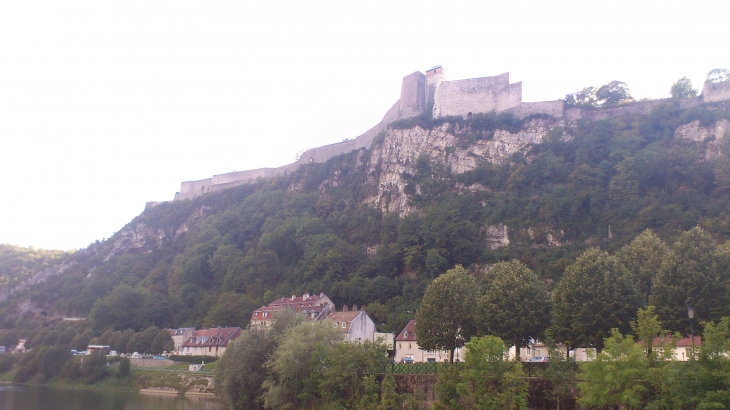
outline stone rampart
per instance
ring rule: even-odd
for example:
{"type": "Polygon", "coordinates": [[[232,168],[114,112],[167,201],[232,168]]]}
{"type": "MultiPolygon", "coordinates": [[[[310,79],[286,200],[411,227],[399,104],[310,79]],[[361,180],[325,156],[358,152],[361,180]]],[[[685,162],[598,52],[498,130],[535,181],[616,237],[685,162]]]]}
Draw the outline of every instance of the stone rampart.
{"type": "Polygon", "coordinates": [[[456,115],[465,116],[469,113],[478,113],[494,111],[501,111],[521,105],[522,95],[521,83],[509,84],[509,72],[497,76],[442,82],[439,87],[439,94],[438,99],[439,111],[436,116],[439,117],[456,115]]]}
{"type": "Polygon", "coordinates": [[[522,103],[515,107],[505,110],[505,112],[510,113],[519,118],[524,118],[530,116],[530,115],[543,114],[549,115],[556,118],[562,118],[564,115],[564,100],[557,100],[555,101],[536,102],[522,103]]]}
{"type": "MultiPolygon", "coordinates": [[[[590,109],[577,107],[565,109],[565,118],[568,122],[572,122],[580,120],[601,120],[632,114],[648,115],[655,109],[662,104],[671,101],[670,99],[662,99],[658,100],[644,101],[622,105],[610,108],[594,108],[590,109]]],[[[701,105],[703,100],[698,97],[679,100],[680,106],[683,109],[701,105]]]]}
{"type": "MultiPolygon", "coordinates": [[[[440,66],[433,72],[429,71],[428,77],[417,71],[403,78],[400,98],[386,113],[379,123],[355,139],[310,149],[304,152],[297,161],[278,168],[265,168],[215,175],[211,178],[182,182],[180,192],[175,194],[175,200],[189,199],[241,185],[254,183],[260,179],[269,179],[279,175],[285,175],[308,163],[322,163],[334,157],[360,149],[370,149],[375,138],[394,121],[422,114],[428,103],[433,102],[433,117],[457,115],[466,117],[469,113],[508,112],[520,118],[538,114],[546,114],[555,118],[563,118],[569,123],[583,119],[590,120],[601,120],[629,114],[648,114],[661,104],[671,100],[652,100],[605,108],[564,108],[564,100],[522,103],[522,82],[509,84],[509,72],[495,76],[454,81],[443,81],[445,74],[440,66]]],[[[701,97],[679,100],[680,108],[687,108],[710,102],[730,100],[730,81],[721,83],[706,84],[701,97]]],[[[158,203],[148,203],[149,208],[158,203]]]]}
{"type": "Polygon", "coordinates": [[[703,101],[707,103],[723,101],[730,100],[730,81],[725,81],[718,83],[705,83],[702,92],[702,97],[703,101]]]}

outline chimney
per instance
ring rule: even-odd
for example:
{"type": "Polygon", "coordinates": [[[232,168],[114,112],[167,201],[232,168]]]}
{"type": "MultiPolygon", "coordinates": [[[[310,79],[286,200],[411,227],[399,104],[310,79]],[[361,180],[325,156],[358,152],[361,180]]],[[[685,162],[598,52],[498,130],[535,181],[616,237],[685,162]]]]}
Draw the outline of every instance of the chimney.
{"type": "Polygon", "coordinates": [[[357,311],[358,309],[356,304],[353,304],[352,309],[352,311],[357,311]]]}
{"type": "Polygon", "coordinates": [[[294,300],[296,297],[296,295],[292,295],[291,298],[291,300],[294,300]]]}
{"type": "Polygon", "coordinates": [[[343,305],[343,310],[341,311],[346,312],[348,311],[348,309],[347,305],[343,305]]]}
{"type": "Polygon", "coordinates": [[[309,299],[310,296],[309,293],[304,293],[303,296],[303,300],[305,300],[309,299]]]}

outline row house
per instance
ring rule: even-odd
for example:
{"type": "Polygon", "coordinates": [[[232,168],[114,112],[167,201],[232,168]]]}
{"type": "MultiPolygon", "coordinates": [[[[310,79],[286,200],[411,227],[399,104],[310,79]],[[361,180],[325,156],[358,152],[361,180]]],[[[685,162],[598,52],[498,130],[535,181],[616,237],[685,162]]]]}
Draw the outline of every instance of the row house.
{"type": "MultiPolygon", "coordinates": [[[[449,362],[449,351],[431,351],[422,349],[417,343],[416,332],[416,320],[411,320],[395,339],[395,358],[396,362],[400,362],[407,358],[415,362],[449,362]]],[[[463,360],[463,348],[457,348],[454,353],[454,361],[458,362],[463,360]]]]}
{"type": "Polygon", "coordinates": [[[194,332],[192,336],[181,345],[181,355],[202,356],[211,356],[220,357],[224,352],[230,341],[234,340],[241,335],[242,329],[239,327],[219,328],[203,329],[194,332]]]}
{"type": "Polygon", "coordinates": [[[274,313],[286,309],[291,309],[298,313],[303,313],[308,321],[318,321],[326,318],[335,311],[335,305],[323,292],[318,295],[312,295],[306,293],[301,296],[292,295],[290,298],[283,297],[257,309],[252,313],[250,322],[252,327],[269,326],[274,313]]]}
{"type": "Polygon", "coordinates": [[[178,354],[182,353],[182,344],[195,334],[195,328],[179,328],[177,329],[167,329],[169,333],[170,333],[174,343],[173,353],[178,354]]]}
{"type": "Polygon", "coordinates": [[[342,311],[330,314],[328,318],[333,322],[333,326],[342,330],[344,334],[344,340],[349,342],[362,343],[366,341],[376,342],[376,328],[372,319],[366,314],[364,304],[359,311],[357,305],[353,305],[351,310],[345,305],[342,311]]]}

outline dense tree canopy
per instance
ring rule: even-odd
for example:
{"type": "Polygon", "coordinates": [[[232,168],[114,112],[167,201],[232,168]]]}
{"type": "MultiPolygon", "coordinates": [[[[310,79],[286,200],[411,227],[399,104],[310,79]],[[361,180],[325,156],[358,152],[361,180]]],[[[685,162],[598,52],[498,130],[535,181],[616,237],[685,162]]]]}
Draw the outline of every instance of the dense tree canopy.
{"type": "Polygon", "coordinates": [[[560,282],[553,293],[553,329],[556,340],[563,342],[572,347],[580,346],[601,349],[605,338],[609,337],[612,328],[617,328],[625,332],[630,331],[630,322],[641,305],[641,296],[632,276],[617,258],[596,248],[591,248],[582,253],[573,265],[567,268],[560,282]]]}
{"type": "Polygon", "coordinates": [[[542,338],[544,330],[550,325],[551,300],[545,285],[531,270],[519,261],[513,261],[497,263],[489,273],[489,278],[486,291],[479,301],[479,325],[483,328],[482,333],[495,335],[512,343],[519,348],[527,345],[532,339],[537,340],[542,338]]]}
{"type": "Polygon", "coordinates": [[[661,321],[668,329],[689,334],[690,323],[687,315],[687,307],[694,307],[697,321],[717,320],[730,313],[728,306],[728,286],[730,278],[730,254],[727,248],[718,246],[712,237],[702,228],[696,227],[680,235],[671,252],[664,261],[654,283],[650,300],[651,304],[656,306],[656,311],[661,321]]]}
{"type": "Polygon", "coordinates": [[[696,97],[698,94],[698,89],[694,88],[690,79],[686,77],[681,77],[677,82],[672,85],[670,92],[673,98],[687,98],[696,97]]]}

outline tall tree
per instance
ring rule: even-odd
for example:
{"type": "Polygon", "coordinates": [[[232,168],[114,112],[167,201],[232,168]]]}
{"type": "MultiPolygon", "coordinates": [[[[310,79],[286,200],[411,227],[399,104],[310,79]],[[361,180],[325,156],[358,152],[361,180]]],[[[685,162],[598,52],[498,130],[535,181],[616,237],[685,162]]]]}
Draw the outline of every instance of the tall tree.
{"type": "Polygon", "coordinates": [[[620,249],[616,254],[620,261],[628,270],[632,275],[641,292],[645,302],[648,301],[654,279],[658,273],[662,263],[669,253],[669,250],[665,243],[653,233],[650,229],[647,229],[636,237],[631,242],[620,249]]]}
{"type": "Polygon", "coordinates": [[[581,377],[582,381],[578,383],[578,387],[582,394],[578,399],[579,403],[590,408],[610,408],[635,409],[644,408],[644,398],[647,393],[647,387],[638,381],[646,379],[649,371],[648,361],[641,346],[635,342],[632,336],[623,336],[614,328],[610,337],[606,341],[606,349],[597,355],[595,360],[587,362],[583,365],[581,377]]]}
{"type": "Polygon", "coordinates": [[[698,89],[694,88],[690,79],[686,77],[682,77],[676,82],[672,85],[671,90],[671,94],[672,98],[677,98],[679,99],[695,97],[698,95],[698,89]]]}
{"type": "Polygon", "coordinates": [[[719,247],[711,236],[699,226],[681,234],[676,242],[672,251],[665,260],[655,280],[649,303],[656,306],[656,311],[662,324],[670,330],[689,334],[690,326],[687,311],[688,307],[694,307],[695,317],[699,321],[718,320],[728,314],[728,282],[730,263],[730,255],[724,247],[719,247]]]}
{"type": "Polygon", "coordinates": [[[526,346],[530,340],[540,338],[549,325],[549,321],[551,310],[551,301],[547,290],[543,282],[526,266],[519,261],[514,261],[497,263],[489,273],[491,279],[488,283],[486,292],[479,301],[479,324],[483,332],[496,335],[505,340],[512,342],[518,354],[520,347],[526,346]]]}
{"type": "Polygon", "coordinates": [[[150,352],[154,354],[160,354],[164,352],[171,352],[174,348],[174,342],[170,333],[167,329],[161,329],[158,333],[153,340],[151,344],[150,352]]]}
{"type": "Polygon", "coordinates": [[[596,248],[590,248],[582,253],[573,265],[568,267],[553,293],[553,328],[556,340],[560,341],[571,347],[593,347],[601,350],[605,338],[609,337],[612,328],[618,328],[627,333],[630,329],[629,324],[641,302],[640,293],[631,275],[618,259],[596,248]]]}
{"type": "Polygon", "coordinates": [[[425,292],[416,316],[416,334],[419,346],[426,350],[449,350],[450,362],[453,362],[454,350],[463,346],[471,336],[475,335],[478,297],[477,284],[474,278],[468,275],[461,265],[457,266],[436,278],[428,287],[425,292]]]}
{"type": "Polygon", "coordinates": [[[597,88],[590,86],[592,87],[586,87],[581,90],[571,94],[566,94],[565,101],[568,106],[598,106],[599,104],[598,98],[596,96],[597,88]]]}
{"type": "Polygon", "coordinates": [[[269,329],[250,328],[244,330],[241,335],[229,345],[219,362],[216,370],[214,383],[219,396],[229,408],[240,410],[251,409],[260,409],[263,405],[263,384],[269,375],[268,369],[264,365],[278,344],[279,336],[290,328],[297,325],[303,321],[303,317],[288,309],[276,313],[273,318],[272,325],[269,329]]]}
{"type": "Polygon", "coordinates": [[[706,79],[706,83],[713,83],[722,82],[730,80],[730,70],[726,69],[712,69],[708,74],[706,79]]]}
{"type": "Polygon", "coordinates": [[[623,102],[631,101],[634,99],[631,95],[628,85],[624,82],[618,81],[611,81],[610,83],[600,87],[596,93],[596,97],[600,100],[602,100],[604,105],[611,105],[623,102]]]}

